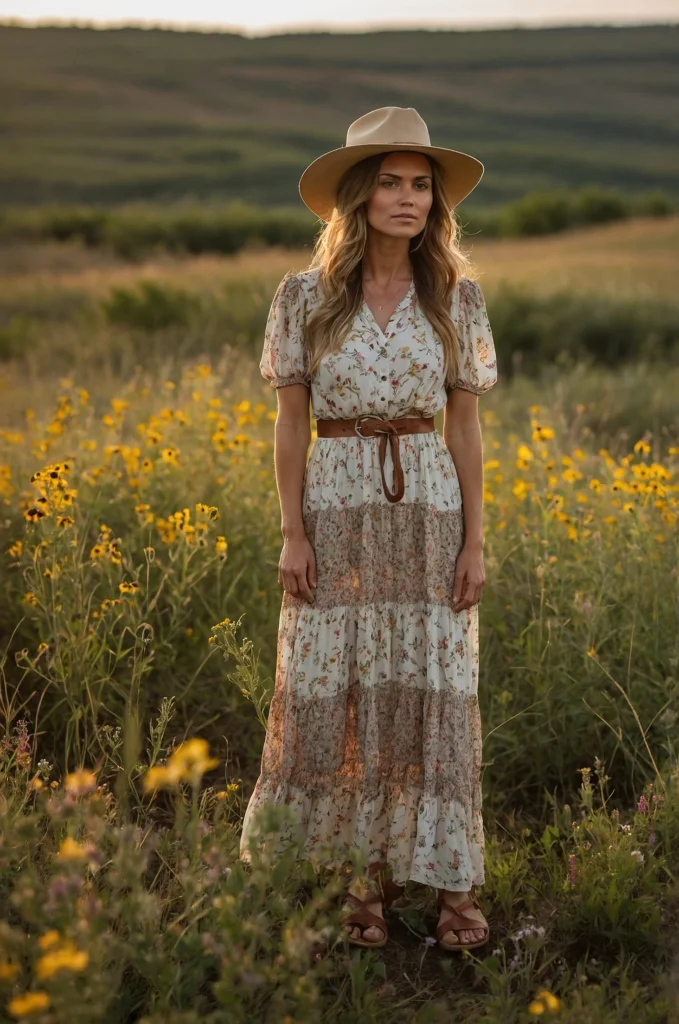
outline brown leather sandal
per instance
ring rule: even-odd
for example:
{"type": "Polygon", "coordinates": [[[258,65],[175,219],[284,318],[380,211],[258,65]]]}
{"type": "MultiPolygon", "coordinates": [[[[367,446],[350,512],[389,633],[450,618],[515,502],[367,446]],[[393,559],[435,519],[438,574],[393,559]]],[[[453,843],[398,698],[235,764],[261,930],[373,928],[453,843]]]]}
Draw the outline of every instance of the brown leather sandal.
{"type": "Polygon", "coordinates": [[[461,912],[472,907],[482,910],[475,896],[475,887],[472,883],[470,898],[458,905],[454,905],[446,900],[447,893],[437,892],[437,899],[436,904],[438,913],[443,907],[450,913],[436,927],[436,936],[439,946],[446,951],[452,951],[466,949],[474,949],[486,944],[489,939],[489,926],[461,912]],[[458,942],[454,944],[445,943],[442,938],[448,931],[477,930],[485,929],[486,934],[482,940],[472,943],[458,942]]]}
{"type": "Polygon", "coordinates": [[[361,937],[357,938],[353,936],[345,929],[346,936],[349,943],[367,948],[380,948],[387,944],[389,936],[385,920],[367,909],[368,904],[381,900],[384,909],[388,908],[403,893],[405,886],[394,883],[390,878],[381,882],[377,881],[376,891],[369,892],[366,898],[362,899],[347,891],[345,901],[353,908],[343,915],[340,923],[344,926],[349,925],[358,926],[361,930],[361,937]],[[377,927],[384,933],[382,939],[375,941],[370,941],[363,938],[363,931],[370,927],[377,927]]]}

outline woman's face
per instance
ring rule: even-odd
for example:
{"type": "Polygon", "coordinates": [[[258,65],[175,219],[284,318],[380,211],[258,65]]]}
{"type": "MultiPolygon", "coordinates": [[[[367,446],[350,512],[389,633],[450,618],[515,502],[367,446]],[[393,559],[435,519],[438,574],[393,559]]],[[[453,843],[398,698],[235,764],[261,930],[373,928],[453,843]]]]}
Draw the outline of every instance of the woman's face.
{"type": "Polygon", "coordinates": [[[381,163],[376,188],[367,203],[367,219],[370,226],[375,230],[390,236],[412,238],[424,228],[433,199],[431,166],[423,154],[408,152],[392,152],[385,156],[381,163]]]}

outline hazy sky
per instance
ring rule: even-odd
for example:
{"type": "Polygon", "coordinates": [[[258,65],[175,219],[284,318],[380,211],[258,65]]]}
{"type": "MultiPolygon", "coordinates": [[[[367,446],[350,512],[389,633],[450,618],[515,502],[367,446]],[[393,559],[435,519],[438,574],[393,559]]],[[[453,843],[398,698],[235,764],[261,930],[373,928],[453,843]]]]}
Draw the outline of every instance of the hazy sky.
{"type": "Polygon", "coordinates": [[[77,0],[0,0],[0,18],[19,18],[23,20],[69,20],[108,23],[133,22],[230,28],[254,34],[290,29],[396,27],[414,26],[469,27],[587,23],[679,22],[679,0],[475,0],[471,3],[448,0],[343,0],[339,4],[314,0],[238,0],[77,0]]]}

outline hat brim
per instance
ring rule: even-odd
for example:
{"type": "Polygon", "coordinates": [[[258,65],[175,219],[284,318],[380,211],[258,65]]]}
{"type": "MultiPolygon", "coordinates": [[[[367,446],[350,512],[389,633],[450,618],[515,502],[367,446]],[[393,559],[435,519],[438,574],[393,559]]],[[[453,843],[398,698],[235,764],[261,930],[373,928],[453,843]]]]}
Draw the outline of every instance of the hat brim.
{"type": "Polygon", "coordinates": [[[322,220],[329,221],[336,204],[337,189],[342,176],[346,170],[368,156],[400,150],[419,152],[436,158],[443,168],[445,193],[449,203],[453,208],[474,190],[483,176],[484,166],[479,160],[466,153],[445,148],[422,145],[393,144],[369,144],[353,146],[344,146],[321,155],[306,168],[299,181],[299,193],[306,206],[322,220]]]}

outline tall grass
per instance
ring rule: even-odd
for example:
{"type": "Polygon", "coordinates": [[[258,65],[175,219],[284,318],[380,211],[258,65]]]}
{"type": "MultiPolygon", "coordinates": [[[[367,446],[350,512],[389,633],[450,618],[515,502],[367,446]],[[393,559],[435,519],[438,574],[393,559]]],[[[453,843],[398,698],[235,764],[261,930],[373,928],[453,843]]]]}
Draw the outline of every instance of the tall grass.
{"type": "MultiPolygon", "coordinates": [[[[153,368],[110,392],[84,391],[76,375],[46,389],[47,399],[1,433],[0,496],[4,509],[0,619],[6,639],[0,664],[1,774],[0,883],[9,913],[0,930],[0,981],[9,1017],[34,1016],[52,1020],[169,1022],[270,1020],[487,1021],[509,1024],[552,1014],[575,1024],[629,1019],[660,1024],[677,1004],[677,983],[670,977],[679,811],[676,717],[678,643],[679,424],[614,439],[604,449],[590,431],[578,380],[526,405],[523,380],[484,399],[488,585],[482,606],[481,673],[487,880],[482,892],[492,943],[477,956],[449,963],[426,941],[434,926],[432,893],[412,884],[389,924],[399,943],[382,958],[345,949],[339,929],[340,878],[314,874],[293,849],[274,863],[256,841],[250,868],[238,861],[239,824],[255,776],[273,683],[280,592],[273,584],[281,540],[272,466],[270,390],[234,379],[228,364],[189,363],[166,377],[153,368]]],[[[262,837],[281,825],[274,810],[261,821],[262,837]]]]}
{"type": "MultiPolygon", "coordinates": [[[[95,294],[58,287],[39,287],[23,296],[12,288],[0,296],[0,317],[4,306],[5,323],[0,328],[0,360],[42,366],[48,359],[56,372],[68,371],[77,352],[81,367],[86,363],[115,365],[117,374],[123,374],[123,366],[152,366],[162,352],[173,358],[219,358],[228,344],[236,355],[256,356],[276,280],[249,273],[195,286],[141,273],[129,283],[105,285],[95,294]]],[[[608,367],[644,362],[674,366],[679,360],[679,303],[655,296],[623,297],[582,295],[570,288],[544,295],[507,283],[485,287],[486,301],[497,341],[498,367],[504,379],[516,374],[538,377],[550,366],[562,372],[579,364],[608,367]]]]}

